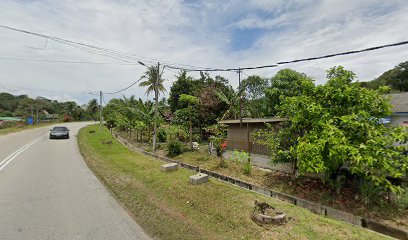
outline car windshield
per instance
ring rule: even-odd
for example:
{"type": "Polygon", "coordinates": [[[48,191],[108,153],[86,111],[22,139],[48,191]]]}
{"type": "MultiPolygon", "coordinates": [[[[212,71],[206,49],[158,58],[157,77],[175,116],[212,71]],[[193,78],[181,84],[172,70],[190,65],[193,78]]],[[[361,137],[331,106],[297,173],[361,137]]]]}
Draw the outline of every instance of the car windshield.
{"type": "Polygon", "coordinates": [[[54,126],[53,131],[66,131],[69,130],[65,127],[55,127],[54,126]]]}

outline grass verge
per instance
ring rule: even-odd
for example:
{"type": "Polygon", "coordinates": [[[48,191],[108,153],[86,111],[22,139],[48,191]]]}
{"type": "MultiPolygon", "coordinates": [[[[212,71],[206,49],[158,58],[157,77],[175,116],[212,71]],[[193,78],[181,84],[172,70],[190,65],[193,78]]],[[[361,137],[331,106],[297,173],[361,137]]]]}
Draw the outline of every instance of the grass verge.
{"type": "Polygon", "coordinates": [[[52,125],[58,123],[56,122],[50,122],[48,123],[42,123],[34,125],[30,125],[18,126],[3,128],[0,129],[0,135],[5,135],[11,133],[18,132],[30,129],[38,128],[47,126],[52,125]]]}
{"type": "Polygon", "coordinates": [[[183,169],[170,173],[162,173],[159,169],[163,162],[129,150],[113,139],[113,144],[103,144],[104,141],[112,139],[108,131],[89,133],[90,130],[97,130],[99,126],[89,126],[80,130],[78,137],[80,150],[88,165],[98,177],[149,235],[161,239],[384,239],[385,237],[373,232],[315,214],[305,209],[301,208],[211,179],[209,183],[203,185],[193,186],[188,183],[188,178],[193,172],[183,169]],[[273,226],[265,227],[259,226],[252,221],[250,217],[255,199],[265,201],[287,213],[292,219],[284,226],[273,226]]]}

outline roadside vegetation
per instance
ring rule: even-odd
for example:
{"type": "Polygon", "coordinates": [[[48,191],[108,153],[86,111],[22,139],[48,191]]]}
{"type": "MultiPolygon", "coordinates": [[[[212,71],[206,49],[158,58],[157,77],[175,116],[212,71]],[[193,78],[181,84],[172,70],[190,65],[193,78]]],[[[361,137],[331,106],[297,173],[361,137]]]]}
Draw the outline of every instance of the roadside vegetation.
{"type": "Polygon", "coordinates": [[[209,183],[201,185],[192,185],[188,183],[188,177],[194,173],[184,169],[169,173],[161,173],[160,166],[163,162],[131,151],[113,139],[111,144],[105,143],[112,138],[108,130],[98,131],[98,126],[94,125],[81,129],[78,136],[80,150],[90,168],[143,228],[147,233],[156,238],[163,239],[386,239],[386,237],[373,232],[315,214],[307,210],[270,198],[211,179],[209,183]],[[249,218],[256,200],[264,201],[286,212],[291,219],[285,226],[262,227],[256,224],[249,218]]]}
{"type": "MultiPolygon", "coordinates": [[[[338,209],[378,220],[402,229],[408,230],[408,200],[407,185],[408,161],[407,150],[408,132],[406,128],[382,124],[382,119],[392,114],[390,100],[385,94],[390,91],[389,85],[371,89],[358,82],[354,73],[338,65],[327,71],[327,78],[323,85],[316,85],[313,79],[305,74],[289,69],[280,70],[272,78],[262,78],[258,76],[248,76],[238,89],[234,89],[225,78],[202,73],[198,79],[194,79],[185,72],[181,71],[170,89],[169,98],[160,100],[158,108],[160,113],[156,119],[154,112],[154,102],[134,98],[112,99],[103,110],[107,126],[137,146],[148,151],[152,151],[153,127],[154,122],[158,123],[156,153],[174,158],[247,181],[328,205],[338,209]],[[227,127],[216,122],[223,119],[239,119],[243,117],[251,118],[276,117],[287,119],[280,124],[253,132],[252,136],[258,144],[266,146],[270,151],[271,165],[279,163],[289,164],[293,169],[290,175],[276,172],[266,172],[251,166],[251,155],[240,150],[232,153],[232,159],[224,159],[223,153],[228,144],[226,140],[227,127]],[[310,174],[320,175],[319,179],[309,178],[310,174]]],[[[144,76],[147,80],[140,85],[147,87],[147,94],[154,90],[155,75],[153,67],[144,76]]],[[[408,70],[401,67],[398,71],[398,78],[404,78],[408,70]]],[[[162,93],[166,90],[160,84],[158,93],[162,93]]]]}
{"type": "Polygon", "coordinates": [[[34,125],[17,125],[10,127],[0,128],[0,135],[5,135],[10,133],[19,132],[25,130],[44,127],[51,125],[56,124],[56,122],[49,122],[47,123],[42,123],[34,125]]]}
{"type": "Polygon", "coordinates": [[[31,128],[33,127],[27,126],[27,118],[32,117],[33,124],[44,124],[48,122],[56,122],[61,121],[63,122],[89,120],[95,120],[99,119],[99,111],[100,107],[97,100],[95,99],[90,100],[87,105],[79,106],[75,101],[60,102],[42,97],[31,98],[26,95],[14,95],[4,92],[0,92],[0,117],[13,117],[21,119],[21,121],[0,121],[0,132],[11,132],[22,129],[31,128]]]}

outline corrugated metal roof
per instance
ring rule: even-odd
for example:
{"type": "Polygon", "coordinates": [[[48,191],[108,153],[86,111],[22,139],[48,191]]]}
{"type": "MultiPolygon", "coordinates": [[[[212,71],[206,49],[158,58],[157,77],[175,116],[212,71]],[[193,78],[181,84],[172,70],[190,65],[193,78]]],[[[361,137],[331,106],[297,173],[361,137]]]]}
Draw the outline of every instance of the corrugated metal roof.
{"type": "Polygon", "coordinates": [[[22,118],[14,117],[0,117],[0,121],[23,121],[23,119],[22,118]]]}
{"type": "Polygon", "coordinates": [[[395,113],[408,113],[408,92],[404,92],[406,93],[391,94],[386,96],[390,96],[391,98],[391,103],[393,106],[392,111],[395,113]]]}
{"type": "MultiPolygon", "coordinates": [[[[277,118],[273,117],[275,118],[244,118],[242,119],[242,123],[261,123],[278,122],[282,122],[288,120],[287,118],[277,118]]],[[[240,119],[231,119],[227,120],[224,120],[218,121],[218,123],[223,124],[233,124],[240,123],[240,119]]]]}

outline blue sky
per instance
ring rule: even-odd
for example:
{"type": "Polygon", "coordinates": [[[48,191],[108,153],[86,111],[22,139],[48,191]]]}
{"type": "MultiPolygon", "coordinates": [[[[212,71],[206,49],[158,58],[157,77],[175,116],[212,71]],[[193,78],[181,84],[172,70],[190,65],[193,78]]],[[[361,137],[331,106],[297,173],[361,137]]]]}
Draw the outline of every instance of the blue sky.
{"type": "MultiPolygon", "coordinates": [[[[140,0],[136,1],[62,0],[57,1],[49,0],[26,1],[2,0],[0,4],[0,24],[6,25],[100,46],[139,56],[146,64],[153,63],[152,58],[175,63],[207,67],[239,67],[271,64],[280,61],[321,55],[408,40],[408,16],[408,2],[404,0],[270,0],[184,0],[140,0]]],[[[0,60],[0,91],[10,91],[16,94],[40,95],[55,99],[64,100],[72,99],[84,103],[93,97],[83,92],[102,90],[108,92],[122,88],[138,78],[145,71],[144,66],[59,64],[0,60]]],[[[370,80],[401,62],[408,60],[408,45],[374,52],[303,63],[292,64],[285,66],[310,75],[319,83],[325,83],[325,70],[336,65],[342,65],[356,73],[360,81],[370,80]]],[[[94,54],[40,38],[0,29],[0,55],[6,57],[78,61],[114,62],[118,60],[94,54]]],[[[248,71],[244,74],[255,74],[265,77],[272,77],[280,68],[248,71]]],[[[125,92],[126,96],[133,94],[146,99],[143,88],[135,87],[125,92]]],[[[236,87],[238,80],[237,73],[221,73],[236,87]]],[[[166,87],[169,88],[174,80],[174,72],[166,71],[166,87]]]]}

